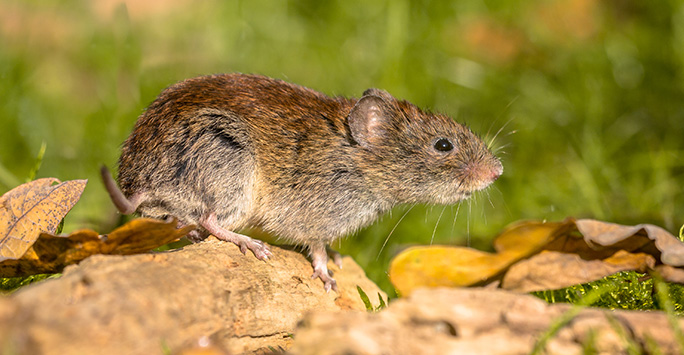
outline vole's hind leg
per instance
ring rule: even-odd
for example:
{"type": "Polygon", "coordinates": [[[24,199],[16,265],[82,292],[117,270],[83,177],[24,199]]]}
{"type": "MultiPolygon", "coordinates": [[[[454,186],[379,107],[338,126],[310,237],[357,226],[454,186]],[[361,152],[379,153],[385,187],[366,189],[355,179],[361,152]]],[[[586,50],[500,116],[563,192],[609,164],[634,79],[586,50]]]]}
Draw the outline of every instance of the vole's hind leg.
{"type": "MultiPolygon", "coordinates": [[[[195,243],[201,242],[209,236],[208,232],[204,231],[203,231],[195,226],[195,229],[192,230],[186,234],[186,237],[190,242],[195,243]]],[[[178,221],[176,228],[179,229],[186,227],[188,224],[185,223],[181,221],[178,221]]],[[[171,219],[171,220],[175,218],[171,216],[169,216],[168,218],[167,216],[167,221],[171,219]]]]}
{"type": "Polygon", "coordinates": [[[215,213],[210,213],[209,215],[205,216],[200,219],[200,225],[213,235],[222,240],[233,243],[240,247],[241,252],[245,255],[247,250],[251,250],[258,260],[265,260],[272,255],[267,244],[259,240],[227,230],[219,225],[215,213]]]}
{"type": "MultiPolygon", "coordinates": [[[[338,292],[336,280],[332,278],[331,273],[327,268],[328,254],[325,243],[317,243],[309,245],[312,264],[314,271],[312,275],[312,279],[319,278],[324,282],[324,288],[328,293],[331,289],[338,292]]],[[[336,252],[339,257],[339,261],[341,265],[341,256],[336,252]]]]}

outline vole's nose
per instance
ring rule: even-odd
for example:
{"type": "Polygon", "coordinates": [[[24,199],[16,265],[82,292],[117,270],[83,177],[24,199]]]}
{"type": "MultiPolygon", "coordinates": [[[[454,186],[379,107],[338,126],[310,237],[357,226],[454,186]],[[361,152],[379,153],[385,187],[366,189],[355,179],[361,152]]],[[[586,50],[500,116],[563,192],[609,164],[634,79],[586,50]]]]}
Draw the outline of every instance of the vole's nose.
{"type": "Polygon", "coordinates": [[[503,165],[496,159],[488,161],[473,162],[465,166],[464,172],[473,185],[473,191],[478,190],[482,190],[491,184],[501,176],[503,172],[503,165]]]}
{"type": "Polygon", "coordinates": [[[493,168],[490,173],[490,178],[492,182],[495,181],[502,175],[503,171],[503,166],[499,161],[495,162],[497,163],[493,168]]]}

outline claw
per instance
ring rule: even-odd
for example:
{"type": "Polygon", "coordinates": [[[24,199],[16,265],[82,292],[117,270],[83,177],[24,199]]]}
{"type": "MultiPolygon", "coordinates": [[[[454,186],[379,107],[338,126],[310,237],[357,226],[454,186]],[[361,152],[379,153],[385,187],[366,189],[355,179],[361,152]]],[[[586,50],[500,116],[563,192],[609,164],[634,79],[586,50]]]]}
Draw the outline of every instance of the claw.
{"type": "Polygon", "coordinates": [[[325,282],[324,287],[326,293],[329,293],[331,289],[339,293],[337,285],[336,280],[335,280],[331,278],[330,280],[325,282]]]}
{"type": "Polygon", "coordinates": [[[200,221],[200,224],[208,231],[219,239],[236,244],[242,253],[246,255],[248,249],[252,252],[258,260],[267,260],[272,254],[267,244],[261,241],[253,239],[247,236],[230,231],[223,228],[217,222],[215,214],[209,214],[200,221]]]}
{"type": "Polygon", "coordinates": [[[241,252],[246,255],[247,250],[253,251],[252,252],[258,260],[267,260],[271,255],[272,257],[272,252],[269,250],[268,245],[260,241],[252,239],[253,240],[242,242],[239,245],[241,252]]]}
{"type": "Polygon", "coordinates": [[[267,260],[272,254],[267,244],[257,240],[252,239],[250,243],[247,246],[254,254],[257,259],[262,260],[267,260]]]}
{"type": "Polygon", "coordinates": [[[310,245],[310,250],[314,272],[311,279],[320,278],[322,282],[323,280],[325,292],[329,292],[331,289],[338,292],[337,284],[334,278],[332,278],[332,274],[327,267],[328,255],[325,244],[321,243],[319,244],[310,245]]]}
{"type": "Polygon", "coordinates": [[[326,250],[328,254],[332,259],[334,264],[340,269],[342,269],[342,255],[328,246],[327,245],[326,250]]]}
{"type": "Polygon", "coordinates": [[[326,269],[324,270],[318,269],[314,271],[311,277],[313,279],[320,278],[324,283],[324,289],[328,294],[332,288],[335,292],[339,292],[338,289],[337,284],[335,279],[331,277],[330,272],[326,269]]]}

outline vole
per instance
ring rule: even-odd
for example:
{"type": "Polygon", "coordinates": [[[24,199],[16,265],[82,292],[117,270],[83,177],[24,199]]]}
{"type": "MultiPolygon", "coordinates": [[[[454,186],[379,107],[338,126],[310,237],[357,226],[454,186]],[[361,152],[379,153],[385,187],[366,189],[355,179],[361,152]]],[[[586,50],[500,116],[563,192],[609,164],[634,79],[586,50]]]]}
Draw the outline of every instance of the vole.
{"type": "Polygon", "coordinates": [[[125,214],[136,212],[154,218],[176,217],[182,225],[194,224],[199,228],[187,237],[198,242],[210,234],[238,245],[243,253],[249,250],[262,261],[272,255],[267,244],[233,231],[250,226],[259,226],[287,240],[308,248],[314,270],[312,278],[321,278],[326,291],[338,288],[327,267],[327,245],[371,223],[381,214],[400,204],[453,204],[488,186],[502,174],[503,166],[483,142],[467,128],[444,115],[425,111],[406,101],[398,100],[382,89],[367,89],[360,98],[330,97],[308,88],[259,75],[221,74],[188,79],[166,88],[138,119],[131,134],[124,143],[118,165],[118,188],[105,166],[102,171],[106,187],[119,211],[125,214]]]}

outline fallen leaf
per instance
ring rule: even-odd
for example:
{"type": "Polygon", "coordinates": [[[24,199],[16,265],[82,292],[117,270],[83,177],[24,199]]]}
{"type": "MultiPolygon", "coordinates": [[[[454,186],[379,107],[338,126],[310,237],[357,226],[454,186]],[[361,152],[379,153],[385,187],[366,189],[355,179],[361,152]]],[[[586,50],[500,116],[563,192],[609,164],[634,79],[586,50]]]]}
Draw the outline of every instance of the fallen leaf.
{"type": "Polygon", "coordinates": [[[53,233],[60,222],[79,199],[88,180],[77,180],[62,182],[55,178],[44,178],[32,181],[17,187],[0,197],[0,261],[21,258],[42,232],[53,233]]]}
{"type": "Polygon", "coordinates": [[[482,283],[493,278],[514,263],[519,260],[537,252],[552,239],[554,235],[563,224],[557,223],[531,224],[527,222],[522,222],[509,227],[494,241],[494,247],[497,253],[489,253],[465,247],[431,246],[409,248],[398,255],[391,262],[389,272],[391,282],[400,294],[406,295],[415,288],[422,287],[455,287],[468,286],[482,283]]]}
{"type": "Polygon", "coordinates": [[[166,221],[144,218],[139,218],[133,220],[105,235],[100,235],[96,232],[91,230],[78,230],[67,236],[59,236],[43,233],[27,251],[23,257],[17,260],[5,260],[0,263],[0,277],[11,277],[35,274],[60,272],[65,266],[77,263],[94,254],[115,254],[120,255],[142,253],[179,239],[195,228],[194,226],[186,226],[182,228],[177,228],[177,220],[166,221]]]}
{"type": "Polygon", "coordinates": [[[661,254],[660,259],[663,263],[672,266],[684,266],[684,243],[662,228],[654,225],[646,224],[641,224],[634,226],[627,226],[587,219],[576,220],[576,225],[579,231],[584,237],[587,244],[597,244],[604,248],[639,249],[648,248],[652,251],[654,246],[661,254]]]}
{"type": "Polygon", "coordinates": [[[684,270],[680,268],[676,268],[668,265],[658,265],[655,269],[658,274],[665,280],[675,283],[684,284],[684,270]]]}
{"type": "Polygon", "coordinates": [[[499,258],[494,254],[466,248],[439,246],[429,247],[412,247],[401,253],[393,259],[389,269],[390,278],[395,287],[400,294],[405,295],[411,290],[420,287],[456,287],[472,285],[487,279],[509,265],[510,260],[499,258]]]}
{"type": "Polygon", "coordinates": [[[584,259],[577,254],[544,250],[540,253],[513,265],[507,270],[501,284],[501,288],[519,292],[528,292],[557,289],[600,279],[621,271],[634,270],[640,272],[645,272],[655,267],[655,257],[642,253],[633,254],[623,250],[619,250],[613,255],[605,259],[584,259]]]}
{"type": "Polygon", "coordinates": [[[578,220],[568,219],[561,223],[523,222],[508,228],[494,240],[495,253],[486,253],[469,248],[436,246],[409,248],[393,259],[390,266],[390,279],[399,293],[405,296],[418,287],[433,287],[442,286],[451,287],[496,284],[503,288],[523,292],[557,289],[596,280],[620,271],[634,270],[639,272],[658,271],[666,281],[684,283],[684,244],[667,231],[657,226],[645,224],[627,226],[587,219],[578,220]]]}

